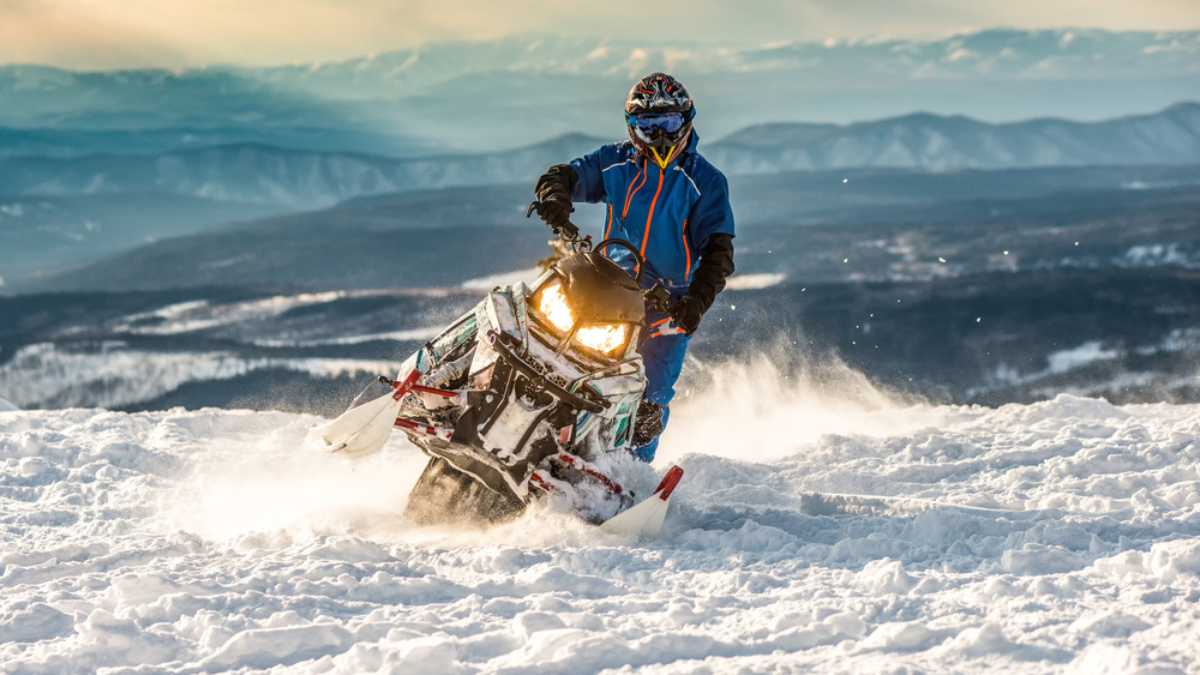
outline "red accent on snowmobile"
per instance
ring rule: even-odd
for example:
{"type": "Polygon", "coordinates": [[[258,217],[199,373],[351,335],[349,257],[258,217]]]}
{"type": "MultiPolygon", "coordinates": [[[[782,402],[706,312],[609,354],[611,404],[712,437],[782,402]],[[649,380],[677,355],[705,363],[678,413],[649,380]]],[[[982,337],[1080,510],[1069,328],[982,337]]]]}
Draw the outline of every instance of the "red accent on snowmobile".
{"type": "Polygon", "coordinates": [[[559,453],[556,457],[557,460],[567,465],[579,470],[603,484],[611,492],[619,495],[624,493],[622,486],[586,462],[572,455],[565,453],[559,453]]]}
{"type": "Polygon", "coordinates": [[[391,384],[395,391],[392,396],[394,400],[400,401],[416,384],[417,379],[419,379],[421,373],[415,369],[402,381],[393,381],[391,384]]]}
{"type": "Polygon", "coordinates": [[[420,423],[410,419],[402,417],[398,417],[394,422],[395,427],[439,438],[443,440],[448,440],[453,434],[453,430],[420,423]]]}
{"type": "Polygon", "coordinates": [[[393,396],[394,400],[399,400],[405,395],[410,392],[414,392],[438,396],[445,398],[453,398],[458,396],[458,392],[451,391],[419,384],[417,382],[421,374],[419,371],[414,370],[403,380],[391,380],[385,377],[379,377],[380,381],[390,386],[395,390],[393,396]]]}
{"type": "Polygon", "coordinates": [[[534,471],[530,476],[530,483],[534,485],[546,493],[554,492],[556,489],[551,484],[546,481],[538,471],[534,471]]]}
{"type": "Polygon", "coordinates": [[[665,475],[656,489],[655,493],[661,501],[667,501],[681,480],[684,474],[683,468],[674,465],[665,475]]]}
{"type": "Polygon", "coordinates": [[[451,391],[415,384],[411,385],[411,391],[421,393],[433,395],[445,398],[455,398],[459,393],[451,391]]]}

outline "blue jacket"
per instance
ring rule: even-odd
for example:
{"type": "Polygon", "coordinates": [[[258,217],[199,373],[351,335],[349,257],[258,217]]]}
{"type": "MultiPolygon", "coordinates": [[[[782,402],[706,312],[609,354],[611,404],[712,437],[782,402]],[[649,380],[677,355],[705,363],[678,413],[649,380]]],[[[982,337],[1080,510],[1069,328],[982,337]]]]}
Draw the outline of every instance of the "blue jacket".
{"type": "Polygon", "coordinates": [[[623,238],[639,249],[646,261],[645,286],[660,279],[676,296],[685,292],[698,265],[699,254],[712,234],[735,234],[727,180],[723,174],[695,151],[699,138],[693,130],[687,149],[660,171],[656,163],[641,156],[629,141],[607,145],[570,162],[578,177],[572,196],[574,201],[607,202],[604,238],[623,238]]]}

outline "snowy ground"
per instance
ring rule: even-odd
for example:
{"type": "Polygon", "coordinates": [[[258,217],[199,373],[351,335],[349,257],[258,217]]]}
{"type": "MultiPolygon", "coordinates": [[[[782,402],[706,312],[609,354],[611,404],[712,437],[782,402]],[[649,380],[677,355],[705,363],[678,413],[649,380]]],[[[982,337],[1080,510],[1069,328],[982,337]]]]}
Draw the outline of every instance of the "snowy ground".
{"type": "MultiPolygon", "coordinates": [[[[422,459],[398,438],[379,456],[353,464],[320,454],[305,437],[316,417],[214,410],[127,414],[102,411],[0,412],[0,672],[201,672],[282,668],[304,672],[556,673],[635,669],[651,672],[1200,672],[1200,406],[1112,406],[1101,401],[1063,396],[1047,403],[991,409],[902,404],[844,376],[835,386],[777,378],[758,367],[724,370],[679,408],[660,465],[677,460],[688,470],[662,540],[642,543],[610,538],[557,513],[542,512],[489,531],[412,528],[397,516],[422,459]]],[[[632,483],[652,478],[627,467],[632,483]]]]}

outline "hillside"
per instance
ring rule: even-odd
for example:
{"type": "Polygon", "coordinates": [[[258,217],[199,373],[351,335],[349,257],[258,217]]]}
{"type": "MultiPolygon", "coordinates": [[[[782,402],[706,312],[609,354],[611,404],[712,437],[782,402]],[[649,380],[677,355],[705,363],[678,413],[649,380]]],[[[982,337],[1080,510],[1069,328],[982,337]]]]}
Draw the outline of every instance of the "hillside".
{"type": "MultiPolygon", "coordinates": [[[[735,183],[734,207],[738,220],[739,270],[746,273],[776,273],[812,281],[828,279],[922,279],[969,271],[1066,265],[1120,266],[1133,248],[1160,246],[1158,258],[1148,255],[1146,265],[1175,259],[1200,264],[1200,191],[1200,169],[1193,167],[1116,167],[963,172],[936,174],[905,171],[805,172],[740,177],[735,183]]],[[[480,276],[526,268],[544,255],[547,232],[538,220],[523,217],[531,187],[521,184],[406,192],[353,199],[329,208],[239,223],[189,236],[150,243],[41,282],[33,288],[126,290],[218,284],[314,289],[445,285],[480,276]]],[[[574,218],[589,231],[598,235],[604,212],[596,207],[579,206],[574,218]]]]}
{"type": "Polygon", "coordinates": [[[0,197],[0,287],[16,285],[33,280],[44,279],[117,252],[149,243],[198,231],[217,223],[256,219],[284,211],[278,206],[226,201],[181,194],[151,193],[102,193],[89,195],[0,197]]]}

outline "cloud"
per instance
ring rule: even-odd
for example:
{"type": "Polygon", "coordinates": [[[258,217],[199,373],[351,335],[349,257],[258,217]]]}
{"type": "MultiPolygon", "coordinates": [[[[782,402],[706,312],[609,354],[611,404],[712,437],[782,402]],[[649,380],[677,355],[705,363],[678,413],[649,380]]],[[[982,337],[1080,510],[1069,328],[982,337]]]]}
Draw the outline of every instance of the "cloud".
{"type": "Polygon", "coordinates": [[[263,64],[338,59],[446,39],[484,39],[529,32],[651,40],[757,43],[830,37],[899,36],[931,37],[973,27],[1000,25],[1026,28],[1086,25],[1114,29],[1179,29],[1200,27],[1194,0],[975,0],[748,0],[744,3],[720,0],[615,0],[587,4],[549,0],[457,0],[121,0],[0,0],[0,62],[38,62],[81,68],[157,65],[175,67],[215,63],[263,64]]]}

